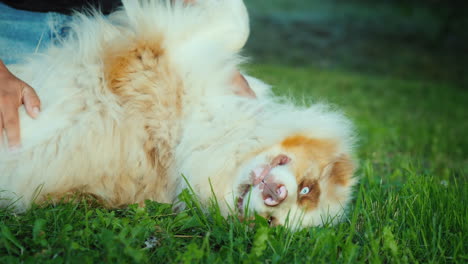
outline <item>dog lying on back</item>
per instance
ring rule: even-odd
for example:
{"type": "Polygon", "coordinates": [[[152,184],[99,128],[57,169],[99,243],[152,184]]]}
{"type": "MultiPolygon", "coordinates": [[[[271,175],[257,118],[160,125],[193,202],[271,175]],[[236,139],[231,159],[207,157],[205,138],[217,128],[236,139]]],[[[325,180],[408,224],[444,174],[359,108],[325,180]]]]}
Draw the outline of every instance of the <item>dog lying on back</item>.
{"type": "Polygon", "coordinates": [[[167,203],[177,202],[177,196],[187,185],[183,175],[205,205],[215,196],[224,215],[233,214],[257,213],[265,217],[274,225],[284,225],[288,220],[290,226],[301,227],[319,225],[328,219],[338,221],[350,199],[354,183],[353,130],[349,119],[319,103],[306,108],[272,98],[266,84],[251,77],[246,77],[257,98],[240,97],[235,94],[236,87],[231,81],[241,60],[238,53],[245,43],[249,33],[247,12],[242,0],[200,0],[193,4],[172,3],[168,1],[142,1],[124,0],[122,9],[105,18],[96,12],[92,15],[75,14],[71,36],[58,46],[51,47],[43,54],[34,56],[28,63],[11,67],[11,71],[37,89],[43,108],[41,115],[36,121],[21,112],[22,148],[18,153],[0,152],[0,186],[2,207],[11,204],[19,211],[27,209],[31,203],[61,198],[75,192],[88,193],[98,197],[110,208],[135,203],[143,204],[146,199],[167,203]]]}

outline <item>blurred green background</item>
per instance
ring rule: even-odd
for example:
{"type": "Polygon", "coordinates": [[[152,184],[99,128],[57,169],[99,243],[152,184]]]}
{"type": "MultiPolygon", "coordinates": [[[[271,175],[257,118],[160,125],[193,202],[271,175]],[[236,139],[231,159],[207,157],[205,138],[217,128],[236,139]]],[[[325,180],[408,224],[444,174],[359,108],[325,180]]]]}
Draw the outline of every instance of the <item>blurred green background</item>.
{"type": "Polygon", "coordinates": [[[380,74],[413,80],[418,79],[451,82],[460,87],[467,88],[468,78],[466,67],[468,56],[468,1],[446,0],[312,0],[245,0],[251,17],[251,35],[246,48],[246,54],[253,59],[255,63],[263,63],[296,66],[313,66],[326,69],[342,69],[349,71],[380,74]]]}
{"type": "Polygon", "coordinates": [[[359,135],[359,156],[362,165],[368,160],[376,170],[376,177],[391,184],[408,182],[405,176],[393,177],[395,171],[408,163],[416,164],[417,172],[423,174],[429,172],[442,179],[449,179],[451,175],[466,181],[468,168],[468,76],[467,64],[468,58],[468,1],[371,0],[331,0],[327,1],[311,0],[245,0],[251,19],[251,34],[244,53],[251,59],[250,73],[272,84],[275,93],[293,98],[299,103],[306,102],[325,101],[336,105],[348,115],[356,124],[359,135]]]}

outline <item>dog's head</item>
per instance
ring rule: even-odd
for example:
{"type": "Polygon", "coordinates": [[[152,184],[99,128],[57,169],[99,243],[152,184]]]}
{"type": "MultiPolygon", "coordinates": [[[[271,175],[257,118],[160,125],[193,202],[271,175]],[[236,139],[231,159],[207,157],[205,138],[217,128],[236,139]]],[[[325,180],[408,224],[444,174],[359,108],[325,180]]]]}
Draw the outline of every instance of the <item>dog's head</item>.
{"type": "Polygon", "coordinates": [[[301,227],[321,225],[326,222],[336,222],[343,213],[346,205],[350,199],[351,189],[355,182],[353,176],[355,165],[349,154],[339,149],[337,142],[325,139],[315,139],[300,135],[285,138],[281,143],[255,155],[247,161],[240,171],[237,180],[236,207],[241,216],[252,215],[254,212],[266,218],[271,225],[287,225],[295,230],[301,227]]]}

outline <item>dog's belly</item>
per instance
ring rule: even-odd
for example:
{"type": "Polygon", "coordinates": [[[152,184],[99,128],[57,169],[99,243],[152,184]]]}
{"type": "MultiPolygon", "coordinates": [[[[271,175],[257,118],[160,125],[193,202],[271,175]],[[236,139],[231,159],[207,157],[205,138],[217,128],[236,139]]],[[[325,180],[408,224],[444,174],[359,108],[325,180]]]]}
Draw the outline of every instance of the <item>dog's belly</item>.
{"type": "MultiPolygon", "coordinates": [[[[13,155],[5,151],[0,153],[0,189],[7,191],[1,196],[14,199],[21,197],[20,209],[26,208],[35,196],[38,202],[50,198],[58,199],[70,193],[79,192],[88,193],[98,197],[111,207],[116,207],[132,203],[143,203],[147,199],[163,202],[172,202],[175,197],[175,186],[179,175],[171,172],[174,164],[174,150],[180,138],[182,112],[183,88],[176,71],[172,70],[162,51],[155,48],[159,43],[146,43],[142,46],[127,44],[124,50],[112,50],[112,60],[105,53],[101,54],[103,63],[89,66],[85,68],[71,65],[67,68],[57,68],[40,83],[36,82],[40,98],[46,98],[40,120],[35,121],[22,117],[24,147],[20,152],[13,155]],[[114,58],[124,58],[124,62],[114,58]],[[67,75],[70,70],[73,74],[67,75]]],[[[37,76],[41,74],[40,64],[31,64],[22,78],[28,80],[27,72],[33,72],[37,76]]]]}
{"type": "MultiPolygon", "coordinates": [[[[105,116],[100,120],[82,120],[79,124],[64,129],[47,141],[41,143],[15,154],[9,154],[0,164],[0,189],[14,193],[11,198],[22,197],[25,208],[38,192],[38,202],[50,198],[59,199],[71,193],[80,192],[92,194],[103,200],[109,207],[118,207],[122,205],[133,203],[142,203],[147,199],[163,202],[171,202],[174,198],[174,186],[177,177],[169,173],[174,162],[173,150],[178,140],[179,134],[178,120],[164,119],[156,123],[151,122],[147,123],[137,117],[128,116],[127,121],[118,124],[108,120],[105,116]]],[[[167,108],[162,108],[165,112],[171,110],[167,108]]]]}

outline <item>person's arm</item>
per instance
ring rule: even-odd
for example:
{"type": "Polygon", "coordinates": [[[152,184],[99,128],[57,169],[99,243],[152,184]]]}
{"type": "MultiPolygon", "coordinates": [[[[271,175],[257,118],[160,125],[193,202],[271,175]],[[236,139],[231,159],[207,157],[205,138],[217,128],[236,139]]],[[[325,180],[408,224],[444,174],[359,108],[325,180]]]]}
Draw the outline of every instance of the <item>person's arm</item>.
{"type": "Polygon", "coordinates": [[[33,88],[12,74],[0,59],[0,147],[2,144],[3,138],[3,133],[5,133],[9,149],[13,150],[20,147],[20,129],[18,108],[24,103],[27,112],[32,118],[36,118],[38,116],[40,109],[40,100],[33,88]]]}

